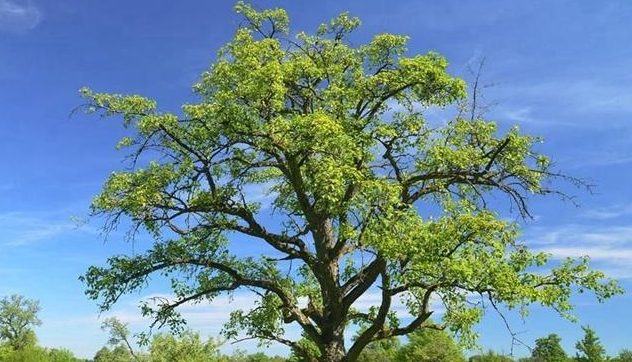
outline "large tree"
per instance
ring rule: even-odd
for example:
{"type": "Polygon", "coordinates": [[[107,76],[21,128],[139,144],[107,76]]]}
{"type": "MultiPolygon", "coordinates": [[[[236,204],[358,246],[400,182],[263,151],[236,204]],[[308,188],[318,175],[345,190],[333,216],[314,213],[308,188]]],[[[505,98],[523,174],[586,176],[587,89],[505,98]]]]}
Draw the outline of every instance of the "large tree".
{"type": "Polygon", "coordinates": [[[99,300],[102,310],[110,309],[122,295],[143,289],[155,273],[171,279],[173,297],[147,302],[141,310],[158,323],[177,327],[183,322],[177,307],[190,302],[212,301],[219,294],[241,290],[252,292],[256,307],[234,313],[224,332],[230,337],[240,336],[286,344],[311,361],[354,362],[368,344],[426,328],[445,328],[460,332],[464,341],[473,335],[470,328],[481,319],[484,308],[521,308],[537,302],[567,315],[572,306],[569,300],[575,287],[595,292],[600,300],[620,291],[615,284],[603,279],[603,273],[588,270],[587,259],[571,260],[539,270],[549,256],[531,252],[519,241],[518,227],[488,207],[487,198],[505,194],[521,215],[528,215],[527,196],[556,193],[545,183],[557,176],[546,157],[533,150],[538,138],[519,134],[517,127],[501,133],[495,123],[484,120],[476,111],[460,113],[444,122],[429,122],[423,115],[427,107],[462,106],[466,98],[466,82],[447,73],[447,61],[437,53],[411,54],[406,48],[407,36],[380,33],[366,44],[354,48],[348,38],[361,22],[343,13],[311,34],[301,32],[289,37],[288,15],[281,9],[258,11],[241,2],[235,7],[246,19],[233,40],[221,49],[217,60],[194,87],[200,102],[183,105],[181,115],[159,111],[155,102],[142,96],[99,93],[82,88],[86,111],[121,117],[132,133],[118,144],[130,152],[130,168],[110,175],[101,194],[94,199],[93,212],[109,216],[109,228],[125,217],[132,221],[134,230],[145,228],[156,240],[143,254],[111,257],[106,267],[94,266],[83,276],[89,297],[99,300]],[[379,294],[379,303],[369,310],[355,309],[356,300],[367,293],[379,294]],[[283,330],[289,323],[301,327],[308,342],[288,339],[283,330]],[[392,308],[401,298],[412,318],[398,319],[392,308]],[[271,250],[258,257],[243,256],[258,242],[271,250]],[[353,324],[361,324],[362,333],[351,342],[346,338],[353,324]],[[429,319],[436,309],[446,310],[436,323],[429,319]]]}
{"type": "Polygon", "coordinates": [[[20,295],[11,295],[0,300],[0,340],[5,340],[14,350],[21,350],[30,345],[35,345],[36,341],[36,337],[33,328],[42,324],[37,314],[40,312],[40,306],[38,301],[28,299],[20,295]]]}

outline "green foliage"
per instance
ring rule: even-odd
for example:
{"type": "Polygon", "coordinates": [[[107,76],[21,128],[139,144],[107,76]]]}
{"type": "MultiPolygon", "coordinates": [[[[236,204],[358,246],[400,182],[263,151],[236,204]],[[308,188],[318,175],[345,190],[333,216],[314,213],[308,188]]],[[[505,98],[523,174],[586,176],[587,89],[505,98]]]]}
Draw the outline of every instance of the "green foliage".
{"type": "Polygon", "coordinates": [[[113,351],[113,356],[117,358],[128,358],[127,355],[137,362],[141,362],[142,358],[135,352],[134,343],[131,338],[131,334],[128,328],[128,325],[115,317],[112,317],[105,320],[102,324],[101,329],[109,332],[109,337],[108,344],[115,347],[113,351]],[[127,354],[123,354],[120,350],[121,348],[126,350],[127,354]]]}
{"type": "Polygon", "coordinates": [[[395,361],[398,353],[401,347],[400,339],[394,338],[377,341],[370,344],[363,350],[358,359],[359,362],[388,362],[395,361]]]}
{"type": "Polygon", "coordinates": [[[579,362],[603,362],[607,360],[606,352],[599,339],[595,331],[588,326],[582,326],[584,333],[584,338],[576,343],[576,348],[578,352],[575,359],[579,362]]]}
{"type": "Polygon", "coordinates": [[[218,345],[212,340],[203,341],[199,334],[188,331],[177,337],[172,335],[166,334],[158,335],[153,338],[149,351],[149,360],[152,362],[169,362],[173,361],[184,362],[217,362],[221,360],[217,349],[218,345]]]}
{"type": "Polygon", "coordinates": [[[135,362],[134,358],[128,349],[125,346],[119,345],[111,349],[107,347],[101,348],[95,355],[93,362],[135,362]]]}
{"type": "Polygon", "coordinates": [[[266,354],[259,352],[247,355],[239,356],[240,357],[234,356],[226,362],[283,362],[287,359],[279,356],[267,356],[266,354]]]}
{"type": "Polygon", "coordinates": [[[47,359],[39,361],[42,362],[80,362],[81,360],[75,357],[73,353],[69,350],[65,349],[48,349],[48,355],[47,359]]]}
{"type": "Polygon", "coordinates": [[[470,362],[515,362],[514,359],[506,355],[497,353],[489,349],[486,353],[478,355],[471,356],[468,360],[470,362]]]}
{"type": "MultiPolygon", "coordinates": [[[[76,358],[70,351],[63,349],[47,349],[34,345],[28,345],[18,350],[14,349],[10,345],[6,344],[7,345],[0,345],[0,362],[84,362],[86,361],[76,358]]],[[[106,362],[128,362],[126,361],[110,360],[106,362]]]]}
{"type": "Polygon", "coordinates": [[[14,350],[7,355],[5,360],[0,360],[0,361],[5,362],[45,362],[49,359],[46,350],[43,348],[32,345],[27,345],[18,350],[14,350]]]}
{"type": "Polygon", "coordinates": [[[628,349],[624,349],[619,352],[619,355],[612,359],[613,362],[632,362],[632,350],[628,349]]]}
{"type": "Polygon", "coordinates": [[[63,349],[48,349],[37,346],[37,339],[33,328],[42,324],[37,314],[40,312],[40,306],[38,301],[32,300],[20,295],[11,295],[0,300],[0,341],[0,362],[83,362],[74,356],[69,350],[63,349]]]}
{"type": "Polygon", "coordinates": [[[117,145],[131,153],[132,167],[112,173],[91,206],[94,213],[109,217],[108,227],[115,227],[121,218],[131,218],[134,229],[143,228],[155,236],[155,244],[142,254],[112,257],[105,267],[91,267],[83,277],[89,297],[99,301],[102,311],[111,308],[123,294],[140,291],[156,273],[169,279],[172,297],[142,305],[142,313],[177,330],[185,323],[176,308],[184,303],[212,301],[216,296],[240,289],[255,291],[255,309],[234,312],[223,333],[231,338],[243,333],[264,343],[277,342],[285,344],[309,360],[356,361],[365,347],[377,341],[405,335],[427,327],[443,327],[459,333],[462,344],[474,343],[473,327],[482,317],[484,305],[500,305],[527,314],[528,305],[541,304],[571,318],[571,297],[574,291],[593,291],[600,301],[623,291],[614,281],[605,279],[603,273],[588,269],[588,258],[568,259],[541,272],[550,255],[530,251],[520,239],[518,225],[507,221],[485,203],[488,197],[505,195],[523,216],[528,216],[528,196],[558,194],[546,185],[555,178],[578,181],[553,171],[547,157],[536,150],[540,138],[520,133],[517,126],[502,133],[493,121],[465,115],[466,83],[448,73],[448,61],[438,53],[408,54],[406,36],[380,33],[365,45],[352,46],[348,38],[361,22],[345,13],[320,26],[314,34],[300,32],[290,40],[289,18],[283,9],[258,10],[240,1],[235,8],[248,22],[220,52],[217,60],[194,87],[200,101],[182,106],[183,117],[159,110],[155,101],[141,96],[102,93],[81,89],[87,112],[120,117],[132,133],[117,145]],[[241,258],[233,253],[233,245],[259,241],[271,249],[260,257],[241,258]],[[456,107],[460,112],[440,125],[427,121],[423,112],[430,107],[456,107]],[[368,312],[354,310],[353,305],[365,292],[380,287],[382,301],[368,312]],[[395,299],[403,299],[413,319],[405,324],[391,309],[395,299]],[[286,340],[284,325],[298,323],[307,342],[286,340]],[[435,296],[440,296],[446,312],[437,324],[430,323],[435,296]],[[353,325],[361,325],[362,332],[348,349],[344,347],[345,335],[353,325]],[[469,304],[469,296],[476,295],[492,303],[469,304]],[[274,225],[261,224],[268,212],[274,212],[274,225]],[[420,210],[438,210],[433,216],[423,217],[420,210]],[[307,298],[306,308],[298,302],[307,298]]]}
{"type": "Polygon", "coordinates": [[[5,361],[10,360],[11,356],[15,353],[15,351],[12,347],[5,343],[1,343],[3,344],[0,344],[0,361],[5,361]]]}
{"type": "Polygon", "coordinates": [[[401,362],[465,362],[465,359],[460,348],[448,334],[443,331],[428,329],[421,329],[408,335],[409,342],[400,349],[397,354],[396,361],[401,362]]]}
{"type": "Polygon", "coordinates": [[[307,337],[303,336],[300,340],[296,342],[296,346],[292,349],[292,353],[289,359],[290,362],[311,362],[316,360],[320,357],[321,353],[317,345],[307,337]]]}
{"type": "Polygon", "coordinates": [[[19,295],[11,295],[0,300],[0,340],[5,340],[14,350],[22,350],[29,346],[34,346],[36,343],[36,337],[32,328],[41,325],[41,322],[37,315],[40,310],[39,302],[31,300],[19,295]]]}
{"type": "Polygon", "coordinates": [[[560,345],[561,339],[557,334],[551,334],[546,337],[536,339],[534,348],[532,351],[532,361],[537,362],[567,362],[568,360],[566,353],[560,345]]]}

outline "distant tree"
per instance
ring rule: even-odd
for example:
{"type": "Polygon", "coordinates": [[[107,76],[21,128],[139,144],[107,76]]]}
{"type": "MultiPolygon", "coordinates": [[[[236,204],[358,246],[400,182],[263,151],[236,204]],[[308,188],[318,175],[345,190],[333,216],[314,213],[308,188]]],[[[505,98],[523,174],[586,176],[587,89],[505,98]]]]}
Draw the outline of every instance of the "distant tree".
{"type": "Polygon", "coordinates": [[[567,354],[563,349],[560,343],[561,339],[558,335],[554,334],[550,334],[546,337],[540,338],[535,340],[535,346],[532,351],[532,362],[567,362],[568,358],[567,354]]]}
{"type": "Polygon", "coordinates": [[[401,344],[398,338],[392,338],[390,339],[386,339],[375,342],[369,345],[362,352],[358,359],[358,362],[388,362],[395,361],[398,352],[401,347],[401,344]]]}
{"type": "Polygon", "coordinates": [[[198,333],[186,331],[177,336],[166,334],[162,334],[154,336],[150,345],[149,352],[149,360],[152,362],[171,362],[175,361],[182,362],[216,362],[220,361],[220,356],[217,343],[211,339],[203,341],[198,333]]]}
{"type": "Polygon", "coordinates": [[[231,355],[223,355],[219,358],[221,362],[278,362],[295,361],[297,360],[289,359],[284,357],[278,356],[270,356],[263,352],[258,352],[250,354],[242,350],[237,350],[231,355]]]}
{"type": "Polygon", "coordinates": [[[236,349],[232,354],[228,356],[224,356],[225,362],[246,362],[249,355],[246,351],[240,349],[236,349]]]}
{"type": "Polygon", "coordinates": [[[628,349],[624,349],[620,351],[617,357],[613,358],[613,362],[632,362],[632,350],[628,349]]]}
{"type": "Polygon", "coordinates": [[[468,360],[470,362],[515,362],[514,359],[509,356],[502,354],[497,353],[489,349],[486,353],[478,355],[471,356],[468,360]]]}
{"type": "Polygon", "coordinates": [[[125,323],[114,317],[106,319],[102,324],[101,329],[109,332],[109,337],[108,344],[115,346],[122,346],[127,349],[128,352],[131,357],[138,362],[142,361],[139,356],[135,350],[130,331],[129,331],[127,323],[125,323]]]}
{"type": "Polygon", "coordinates": [[[111,358],[112,352],[108,347],[104,346],[96,352],[94,357],[93,358],[93,362],[109,362],[113,360],[112,356],[111,358]]]}
{"type": "Polygon", "coordinates": [[[401,362],[464,362],[466,361],[462,353],[461,349],[447,333],[441,330],[425,329],[421,329],[408,335],[408,342],[400,348],[396,356],[396,361],[401,362]]]}
{"type": "Polygon", "coordinates": [[[28,299],[19,295],[11,295],[0,300],[0,339],[5,340],[10,346],[16,350],[21,350],[25,348],[36,344],[36,337],[32,327],[41,325],[41,322],[37,315],[40,311],[40,306],[38,301],[28,299]]]}
{"type": "Polygon", "coordinates": [[[251,354],[246,356],[245,357],[243,361],[246,362],[284,362],[286,359],[282,357],[278,356],[269,356],[264,353],[260,352],[256,352],[258,353],[251,354]]]}
{"type": "Polygon", "coordinates": [[[121,345],[119,345],[110,350],[108,347],[102,347],[100,350],[96,352],[93,362],[134,362],[134,359],[127,348],[121,345]]]}
{"type": "Polygon", "coordinates": [[[13,348],[6,343],[0,343],[0,362],[6,362],[11,361],[11,358],[15,351],[13,348]]]}
{"type": "Polygon", "coordinates": [[[49,355],[45,349],[37,346],[29,344],[18,350],[12,348],[4,354],[4,352],[0,352],[0,358],[0,362],[49,362],[49,355]]]}
{"type": "Polygon", "coordinates": [[[43,362],[78,362],[82,361],[74,356],[74,355],[70,350],[64,349],[59,349],[56,348],[48,350],[48,356],[47,361],[40,361],[43,362]]]}
{"type": "Polygon", "coordinates": [[[606,352],[604,347],[602,345],[599,338],[594,330],[588,326],[582,326],[584,333],[584,338],[576,343],[576,348],[578,351],[575,359],[579,362],[603,362],[607,360],[606,352]]]}
{"type": "Polygon", "coordinates": [[[576,287],[595,292],[600,301],[622,291],[619,287],[588,267],[588,259],[567,260],[546,272],[536,269],[550,258],[544,253],[531,251],[520,241],[518,225],[505,219],[486,199],[503,194],[525,218],[529,215],[527,200],[532,195],[562,195],[549,184],[556,179],[579,181],[554,171],[548,158],[536,150],[539,138],[520,133],[517,127],[504,129],[467,108],[466,82],[448,73],[448,60],[434,52],[422,54],[407,49],[408,36],[383,33],[356,47],[352,33],[361,22],[345,13],[318,27],[314,33],[290,31],[288,14],[282,9],[257,10],[240,1],[235,8],[245,17],[233,40],[221,49],[218,59],[194,88],[200,100],[185,105],[174,114],[159,110],[155,101],[141,96],[98,93],[84,87],[85,111],[120,117],[131,132],[118,145],[131,153],[129,168],[112,173],[92,205],[94,213],[107,217],[109,229],[127,217],[134,228],[147,230],[156,241],[142,253],[111,257],[106,266],[91,267],[84,276],[88,296],[99,301],[102,311],[111,308],[123,295],[144,289],[156,273],[169,277],[174,297],[141,309],[158,324],[178,328],[185,322],[177,308],[190,302],[211,300],[219,295],[241,289],[253,293],[253,308],[234,312],[225,333],[281,343],[296,350],[306,346],[284,334],[288,325],[297,325],[317,349],[316,355],[304,349],[303,357],[324,362],[355,362],[367,345],[383,339],[404,336],[420,329],[442,327],[461,332],[461,341],[473,342],[473,326],[481,320],[485,306],[497,305],[513,307],[540,304],[567,315],[572,305],[568,301],[576,287]],[[380,300],[372,313],[357,313],[353,307],[362,296],[379,289],[380,300]],[[426,108],[448,106],[455,108],[455,116],[442,122],[427,122],[426,108]],[[238,250],[257,241],[266,248],[260,257],[244,257],[238,250]],[[404,296],[411,319],[401,321],[394,312],[395,303],[404,296]],[[443,319],[430,323],[436,295],[441,295],[443,319]],[[348,336],[361,324],[367,328],[348,345],[348,336]],[[475,293],[491,303],[470,304],[467,297],[475,293]],[[428,216],[420,209],[437,211],[428,216]]]}

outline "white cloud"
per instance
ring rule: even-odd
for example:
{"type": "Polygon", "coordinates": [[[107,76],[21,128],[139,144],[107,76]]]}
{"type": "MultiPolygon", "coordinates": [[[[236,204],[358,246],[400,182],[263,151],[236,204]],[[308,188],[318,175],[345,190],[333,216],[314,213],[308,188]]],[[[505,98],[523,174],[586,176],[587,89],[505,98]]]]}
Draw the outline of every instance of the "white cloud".
{"type": "MultiPolygon", "coordinates": [[[[372,290],[367,292],[357,299],[352,306],[362,312],[367,312],[372,307],[379,307],[382,300],[381,295],[381,291],[377,290],[372,290]]],[[[404,319],[413,317],[410,313],[402,298],[393,298],[391,306],[391,310],[395,312],[398,317],[404,319]]],[[[445,308],[441,300],[438,296],[434,295],[432,296],[430,306],[430,310],[433,311],[435,316],[445,313],[445,308]]]]}
{"type": "Polygon", "coordinates": [[[15,189],[15,185],[12,183],[4,183],[0,184],[0,192],[6,191],[10,191],[15,189]]]}
{"type": "MultiPolygon", "coordinates": [[[[106,332],[98,330],[105,319],[114,317],[128,324],[132,332],[147,332],[152,321],[149,317],[143,317],[138,307],[140,302],[149,300],[153,298],[165,298],[172,301],[176,298],[170,294],[150,294],[139,298],[129,298],[120,302],[118,308],[106,313],[77,316],[60,316],[55,319],[44,320],[45,327],[62,331],[66,330],[73,331],[80,330],[85,331],[90,330],[97,336],[103,336],[102,343],[95,339],[91,345],[80,345],[72,350],[80,351],[80,355],[87,358],[93,356],[97,349],[105,342],[106,332]]],[[[239,309],[248,310],[254,307],[255,296],[247,292],[237,292],[231,297],[224,295],[219,296],[211,302],[197,303],[185,303],[177,309],[187,321],[187,327],[198,332],[205,338],[211,337],[218,338],[223,325],[229,320],[231,312],[239,309]]],[[[248,340],[237,344],[225,343],[220,349],[225,353],[231,353],[239,349],[251,352],[261,351],[255,340],[248,340]]],[[[296,326],[290,326],[286,331],[286,337],[294,339],[300,338],[300,332],[296,326]]],[[[286,354],[290,351],[284,346],[274,344],[270,350],[270,354],[286,354]]],[[[155,330],[154,334],[166,331],[155,330]]],[[[58,346],[59,343],[51,345],[58,346]]]]}
{"type": "MultiPolygon", "coordinates": [[[[224,294],[217,297],[212,300],[198,303],[190,302],[182,305],[177,309],[187,321],[188,326],[193,329],[218,334],[222,327],[229,319],[231,313],[237,310],[249,310],[255,307],[256,295],[246,292],[239,292],[232,295],[224,294]]],[[[148,319],[134,313],[114,312],[111,316],[115,316],[129,323],[149,323],[148,319]]],[[[175,296],[168,294],[150,294],[133,304],[139,305],[142,301],[151,301],[153,298],[157,302],[161,300],[171,302],[175,301],[175,296]]]]}
{"type": "Polygon", "coordinates": [[[95,233],[96,231],[88,225],[78,225],[69,219],[59,215],[51,215],[47,213],[25,212],[5,212],[0,214],[0,228],[3,232],[0,236],[0,246],[21,246],[53,238],[62,234],[70,232],[82,232],[95,233]]]}
{"type": "MultiPolygon", "coordinates": [[[[376,290],[374,291],[368,291],[355,301],[354,305],[352,306],[362,312],[368,312],[371,307],[379,307],[382,300],[381,295],[381,291],[376,290]]],[[[391,310],[395,311],[396,315],[400,318],[407,318],[411,316],[406,307],[400,299],[394,299],[391,306],[391,310]]]]}
{"type": "Polygon", "coordinates": [[[42,13],[31,0],[0,0],[0,30],[4,30],[18,32],[26,31],[35,28],[41,21],[43,17],[42,13]]]}
{"type": "Polygon", "coordinates": [[[620,260],[627,260],[632,261],[632,248],[601,247],[597,246],[584,246],[580,247],[549,247],[540,250],[550,253],[555,257],[562,258],[570,257],[575,258],[587,255],[594,260],[603,260],[607,261],[620,260]]]}
{"type": "Polygon", "coordinates": [[[632,279],[632,247],[618,247],[582,246],[574,247],[570,246],[568,247],[552,247],[544,248],[540,250],[551,254],[553,258],[558,259],[569,258],[567,257],[576,258],[583,256],[589,256],[594,268],[603,272],[609,278],[613,278],[618,280],[625,279],[632,279]]]}
{"type": "MultiPolygon", "coordinates": [[[[246,292],[236,292],[233,296],[223,295],[219,296],[210,302],[198,303],[185,303],[177,309],[187,321],[187,327],[199,332],[204,337],[218,337],[222,327],[229,319],[231,312],[239,309],[246,310],[252,309],[256,298],[253,294],[246,292]]],[[[57,319],[52,319],[44,321],[48,328],[60,330],[90,330],[99,335],[103,335],[105,340],[106,332],[99,332],[99,327],[106,318],[115,317],[128,324],[133,332],[147,331],[152,320],[142,316],[138,307],[140,301],[147,301],[153,298],[163,298],[172,301],[176,298],[171,294],[150,294],[139,298],[129,298],[119,303],[119,308],[103,314],[93,314],[81,316],[61,316],[57,319]]],[[[365,312],[372,306],[379,306],[381,299],[381,294],[379,290],[370,290],[354,303],[354,307],[365,312]]],[[[234,344],[229,341],[220,348],[225,353],[231,353],[237,350],[244,350],[248,352],[254,352],[262,350],[255,340],[248,340],[234,344]]],[[[392,308],[400,318],[407,319],[412,317],[408,312],[405,305],[399,300],[395,299],[392,308]]],[[[293,324],[286,327],[285,337],[289,339],[300,339],[300,328],[293,324]]],[[[96,343],[90,346],[84,346],[80,349],[83,356],[90,357],[101,346],[96,343]]],[[[285,355],[290,352],[285,346],[274,344],[270,348],[269,353],[285,355]]],[[[444,313],[444,308],[439,298],[433,298],[432,303],[436,316],[444,313]]],[[[305,305],[304,300],[300,304],[305,305]]],[[[157,333],[162,331],[153,331],[157,333]]]]}
{"type": "Polygon", "coordinates": [[[525,107],[523,108],[507,110],[503,112],[503,118],[509,121],[523,123],[527,123],[534,122],[535,120],[532,114],[532,111],[530,107],[525,107]]]}
{"type": "MultiPolygon", "coordinates": [[[[252,293],[240,292],[232,296],[226,295],[219,296],[210,302],[195,303],[191,302],[182,305],[177,309],[187,322],[187,326],[194,330],[203,332],[207,335],[217,336],[223,326],[229,319],[232,312],[238,310],[249,310],[254,307],[256,298],[252,293]]],[[[115,317],[121,321],[129,324],[131,329],[135,331],[147,331],[152,321],[151,317],[142,316],[139,306],[142,302],[151,302],[154,298],[157,303],[159,299],[175,302],[175,296],[170,294],[150,294],[137,299],[129,299],[118,304],[118,308],[101,314],[95,314],[73,317],[66,317],[46,321],[47,326],[58,328],[74,328],[78,326],[100,326],[102,322],[108,318],[115,317]]]]}
{"type": "MultiPolygon", "coordinates": [[[[533,238],[527,238],[528,244],[532,246],[534,250],[549,253],[556,259],[561,259],[569,257],[575,258],[588,255],[597,269],[606,272],[608,276],[621,279],[632,278],[632,226],[598,226],[571,224],[573,225],[559,226],[552,230],[535,229],[528,233],[533,238]]],[[[603,217],[610,217],[610,214],[598,214],[603,217]]]]}
{"type": "MultiPolygon", "coordinates": [[[[604,114],[615,113],[632,113],[632,87],[627,83],[620,84],[606,83],[602,81],[593,79],[585,79],[581,80],[556,80],[519,86],[503,90],[508,97],[513,98],[520,97],[530,99],[537,99],[544,100],[555,99],[558,106],[563,107],[567,112],[571,111],[583,113],[587,112],[604,114]]],[[[593,122],[593,126],[602,126],[601,122],[593,122]]]]}
{"type": "Polygon", "coordinates": [[[272,203],[278,196],[277,192],[272,192],[271,189],[273,186],[273,182],[269,182],[261,184],[249,184],[244,187],[244,193],[247,201],[260,203],[262,210],[267,210],[271,207],[272,203]]]}
{"type": "Polygon", "coordinates": [[[553,246],[570,245],[590,245],[599,244],[603,246],[608,243],[613,244],[632,244],[632,226],[592,226],[576,224],[557,226],[551,229],[533,228],[527,232],[527,240],[530,245],[538,246],[547,245],[553,246]]]}
{"type": "Polygon", "coordinates": [[[585,212],[580,216],[591,219],[604,220],[619,218],[620,217],[632,215],[632,205],[611,205],[613,206],[593,209],[585,212]]]}
{"type": "Polygon", "coordinates": [[[632,162],[632,155],[624,146],[618,151],[609,151],[587,152],[575,153],[572,158],[563,162],[568,164],[573,168],[601,167],[608,166],[613,166],[627,164],[632,162]]]}

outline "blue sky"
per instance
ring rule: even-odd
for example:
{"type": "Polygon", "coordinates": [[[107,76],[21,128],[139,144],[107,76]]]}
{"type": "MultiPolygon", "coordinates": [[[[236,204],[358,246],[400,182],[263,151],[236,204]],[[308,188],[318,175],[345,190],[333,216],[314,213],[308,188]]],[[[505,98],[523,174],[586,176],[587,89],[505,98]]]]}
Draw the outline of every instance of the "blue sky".
{"type": "MultiPolygon", "coordinates": [[[[123,166],[114,145],[124,132],[117,121],[79,116],[68,118],[72,109],[81,103],[77,91],[84,84],[101,91],[140,93],[157,99],[162,109],[177,110],[181,103],[194,100],[190,87],[213,60],[218,48],[230,39],[241,20],[232,12],[233,1],[170,1],[0,0],[0,152],[6,157],[0,169],[0,296],[16,292],[41,301],[43,326],[37,330],[42,345],[66,347],[87,358],[106,342],[95,304],[85,299],[78,277],[90,265],[102,263],[108,255],[131,251],[133,246],[123,241],[122,232],[113,234],[106,243],[100,235],[98,219],[79,225],[71,221],[71,216],[86,217],[90,201],[110,172],[123,166]]],[[[632,175],[632,71],[632,1],[617,1],[332,1],[253,1],[259,7],[285,7],[290,13],[293,30],[310,30],[346,9],[364,21],[354,39],[359,45],[376,33],[387,32],[410,35],[410,52],[438,51],[449,59],[451,73],[467,77],[467,66],[486,58],[484,82],[496,84],[486,92],[487,101],[497,103],[488,116],[504,126],[519,124],[523,131],[545,137],[544,151],[551,155],[560,169],[596,184],[594,195],[575,190],[580,208],[554,198],[532,200],[534,220],[524,224],[524,238],[533,248],[552,252],[555,258],[591,254],[596,265],[620,280],[625,289],[632,290],[632,192],[627,181],[632,175]]],[[[583,324],[593,325],[611,354],[631,345],[627,336],[632,335],[631,295],[623,295],[599,306],[592,298],[578,298],[576,312],[583,324]]],[[[527,321],[511,320],[525,342],[552,332],[559,333],[568,352],[574,353],[574,342],[581,337],[581,327],[536,307],[527,321]]],[[[210,335],[216,333],[231,306],[223,298],[214,305],[188,308],[193,326],[210,335]]],[[[510,337],[498,318],[490,315],[480,327],[482,347],[510,351],[510,337]]],[[[134,309],[139,298],[162,290],[157,289],[125,299],[114,312],[140,331],[146,324],[134,309]]],[[[247,297],[238,295],[232,306],[249,304],[247,297]]],[[[285,353],[282,348],[273,347],[272,352],[285,353]]],[[[244,343],[240,348],[253,349],[253,345],[244,343]]]]}

